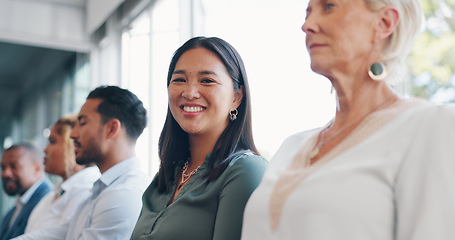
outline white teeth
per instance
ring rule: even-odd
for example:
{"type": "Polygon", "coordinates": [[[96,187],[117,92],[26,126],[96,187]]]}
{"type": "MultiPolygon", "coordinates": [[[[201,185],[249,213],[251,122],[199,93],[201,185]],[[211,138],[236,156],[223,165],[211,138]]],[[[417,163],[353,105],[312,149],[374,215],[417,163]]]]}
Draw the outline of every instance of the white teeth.
{"type": "Polygon", "coordinates": [[[194,107],[184,106],[183,109],[184,111],[189,112],[198,112],[203,111],[203,107],[194,107]]]}

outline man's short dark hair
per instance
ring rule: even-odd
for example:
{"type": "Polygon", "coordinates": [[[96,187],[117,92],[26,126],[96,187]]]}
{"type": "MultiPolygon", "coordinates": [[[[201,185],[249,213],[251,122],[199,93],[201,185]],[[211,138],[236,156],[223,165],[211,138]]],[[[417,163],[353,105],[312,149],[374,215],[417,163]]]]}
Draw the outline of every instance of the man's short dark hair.
{"type": "Polygon", "coordinates": [[[120,88],[116,86],[100,86],[89,93],[87,99],[101,99],[102,101],[99,105],[97,110],[101,115],[103,124],[114,118],[119,120],[125,127],[128,135],[132,140],[136,141],[137,139],[142,133],[147,123],[147,114],[146,110],[143,106],[143,103],[139,100],[137,96],[128,90],[120,88]]]}
{"type": "Polygon", "coordinates": [[[41,152],[33,145],[31,143],[23,142],[22,143],[18,143],[11,146],[4,151],[8,151],[18,149],[24,149],[30,154],[31,158],[34,162],[38,162],[42,163],[43,159],[41,152]]]}

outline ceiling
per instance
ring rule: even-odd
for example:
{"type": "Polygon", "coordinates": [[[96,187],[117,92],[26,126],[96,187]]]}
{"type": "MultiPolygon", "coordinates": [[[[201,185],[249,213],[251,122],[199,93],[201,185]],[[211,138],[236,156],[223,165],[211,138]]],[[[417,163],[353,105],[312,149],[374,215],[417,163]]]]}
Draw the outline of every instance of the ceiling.
{"type": "Polygon", "coordinates": [[[55,71],[56,72],[61,68],[69,61],[76,57],[74,52],[23,45],[4,42],[0,42],[0,136],[7,134],[9,130],[4,128],[10,128],[10,118],[14,115],[20,100],[31,92],[36,90],[50,78],[55,71]]]}

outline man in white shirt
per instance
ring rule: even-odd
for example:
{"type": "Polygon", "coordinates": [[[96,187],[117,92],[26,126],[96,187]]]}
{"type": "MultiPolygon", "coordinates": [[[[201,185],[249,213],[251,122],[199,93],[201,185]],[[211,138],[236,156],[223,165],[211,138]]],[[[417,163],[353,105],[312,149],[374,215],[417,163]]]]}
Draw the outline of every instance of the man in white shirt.
{"type": "Polygon", "coordinates": [[[51,189],[51,184],[45,179],[42,162],[42,157],[39,152],[33,145],[23,143],[11,146],[3,152],[1,162],[1,174],[3,186],[6,193],[11,196],[18,195],[14,206],[7,214],[2,221],[0,228],[0,240],[9,239],[23,234],[30,214],[33,209],[37,204],[51,189]]]}
{"type": "Polygon", "coordinates": [[[74,139],[77,164],[96,164],[102,175],[94,184],[91,197],[83,203],[74,217],[68,224],[23,235],[17,239],[69,240],[84,239],[102,240],[129,239],[142,207],[141,197],[143,192],[150,182],[150,178],[139,169],[139,163],[135,156],[135,142],[146,126],[146,111],[139,99],[130,91],[113,86],[101,86],[92,91],[87,98],[78,115],[78,123],[72,130],[70,137],[74,139]]]}

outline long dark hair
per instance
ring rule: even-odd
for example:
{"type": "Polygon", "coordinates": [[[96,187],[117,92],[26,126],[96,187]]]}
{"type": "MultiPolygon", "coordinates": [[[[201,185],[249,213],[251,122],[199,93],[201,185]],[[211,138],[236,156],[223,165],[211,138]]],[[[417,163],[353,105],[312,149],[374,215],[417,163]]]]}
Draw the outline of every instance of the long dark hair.
{"type": "MultiPolygon", "coordinates": [[[[253,140],[252,132],[251,109],[250,93],[245,68],[242,59],[236,50],[228,43],[220,38],[212,37],[196,37],[189,40],[176,50],[170,63],[167,80],[167,86],[169,86],[171,78],[178,60],[185,51],[199,47],[206,49],[216,54],[223,63],[234,84],[234,89],[238,90],[243,86],[244,95],[238,110],[237,120],[230,122],[217,141],[209,158],[208,169],[204,177],[209,181],[217,179],[224,171],[232,159],[241,154],[249,150],[254,154],[259,155],[253,140]]],[[[161,193],[171,190],[170,184],[174,179],[175,169],[183,164],[190,155],[188,134],[181,128],[172,115],[168,106],[167,116],[159,140],[159,154],[161,161],[161,165],[158,174],[158,191],[161,193]]]]}

